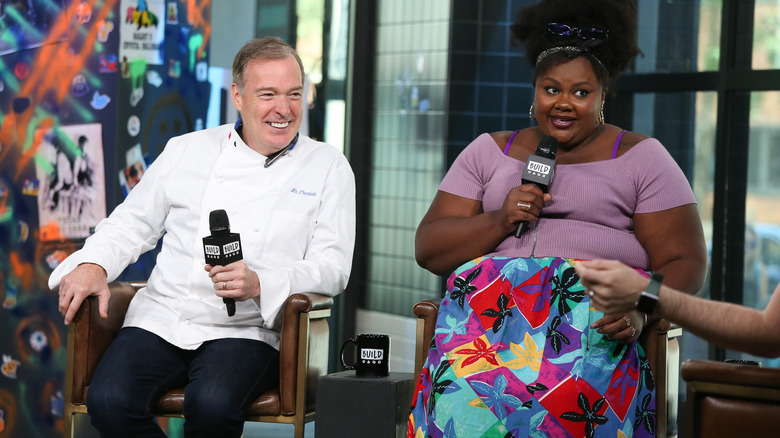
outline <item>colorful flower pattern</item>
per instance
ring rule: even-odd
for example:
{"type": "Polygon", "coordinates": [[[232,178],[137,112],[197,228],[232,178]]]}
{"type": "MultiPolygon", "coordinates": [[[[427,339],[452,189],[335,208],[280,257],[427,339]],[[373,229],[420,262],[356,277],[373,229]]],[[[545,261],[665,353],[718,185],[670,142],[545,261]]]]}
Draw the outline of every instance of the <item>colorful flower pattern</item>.
{"type": "Polygon", "coordinates": [[[543,437],[652,437],[655,429],[655,399],[654,386],[644,353],[637,343],[627,346],[616,342],[588,327],[603,315],[592,308],[574,269],[575,260],[558,258],[520,258],[488,257],[474,260],[458,268],[448,281],[447,294],[441,304],[432,345],[418,380],[407,430],[407,438],[543,437]]]}

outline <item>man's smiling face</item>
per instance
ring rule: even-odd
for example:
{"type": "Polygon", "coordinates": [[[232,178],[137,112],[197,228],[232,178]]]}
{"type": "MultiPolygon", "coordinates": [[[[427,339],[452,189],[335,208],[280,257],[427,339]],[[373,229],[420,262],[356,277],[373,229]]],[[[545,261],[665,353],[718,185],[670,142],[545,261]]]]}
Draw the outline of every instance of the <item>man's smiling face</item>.
{"type": "Polygon", "coordinates": [[[249,147],[261,154],[267,156],[287,146],[292,140],[300,128],[303,99],[303,81],[299,64],[293,57],[282,59],[260,59],[249,61],[244,72],[244,86],[242,91],[234,82],[231,91],[233,104],[241,114],[243,125],[242,138],[249,147]]]}

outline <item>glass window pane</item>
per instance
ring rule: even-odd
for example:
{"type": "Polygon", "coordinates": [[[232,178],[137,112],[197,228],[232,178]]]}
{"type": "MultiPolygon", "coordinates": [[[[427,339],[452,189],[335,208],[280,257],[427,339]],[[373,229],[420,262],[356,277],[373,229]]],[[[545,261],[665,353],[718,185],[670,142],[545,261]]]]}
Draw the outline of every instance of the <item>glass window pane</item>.
{"type": "Polygon", "coordinates": [[[296,0],[297,28],[296,49],[300,57],[309,80],[315,85],[320,83],[322,79],[323,37],[324,3],[320,0],[296,0]]]}
{"type": "Polygon", "coordinates": [[[721,22],[722,0],[680,0],[676,1],[654,0],[638,1],[639,47],[645,53],[636,60],[635,71],[641,73],[656,73],[710,71],[718,69],[721,22]]]}
{"type": "MultiPolygon", "coordinates": [[[[780,91],[756,92],[751,94],[751,102],[748,175],[748,183],[746,203],[745,265],[743,299],[743,305],[759,309],[765,308],[770,296],[780,282],[780,145],[780,105],[780,91]]],[[[759,358],[746,354],[728,352],[727,357],[761,361],[764,367],[780,367],[780,359],[759,358]]]]}
{"type": "Polygon", "coordinates": [[[692,184],[699,207],[699,212],[702,220],[706,242],[711,246],[713,215],[713,194],[714,190],[716,118],[718,97],[716,92],[698,92],[696,96],[696,116],[694,140],[694,172],[692,180],[692,184]]]}
{"type": "MultiPolygon", "coordinates": [[[[688,92],[686,93],[643,93],[634,95],[632,129],[657,138],[666,148],[684,171],[690,182],[696,197],[708,247],[710,249],[712,232],[716,120],[717,110],[717,92],[688,92]]],[[[681,342],[681,358],[707,359],[709,355],[709,343],[684,330],[681,342]]],[[[709,297],[708,286],[705,282],[703,294],[709,297]]]]}
{"type": "Polygon", "coordinates": [[[753,46],[752,69],[780,69],[780,0],[755,0],[753,46]]]}
{"type": "Polygon", "coordinates": [[[379,3],[377,33],[377,72],[374,84],[375,95],[372,110],[375,116],[373,150],[369,248],[370,257],[365,306],[367,310],[409,316],[415,302],[440,295],[439,277],[418,267],[414,258],[414,237],[417,226],[433,197],[444,173],[445,136],[443,130],[446,118],[447,70],[449,43],[449,15],[436,13],[442,18],[425,20],[420,18],[433,13],[428,2],[384,0],[379,3]]]}

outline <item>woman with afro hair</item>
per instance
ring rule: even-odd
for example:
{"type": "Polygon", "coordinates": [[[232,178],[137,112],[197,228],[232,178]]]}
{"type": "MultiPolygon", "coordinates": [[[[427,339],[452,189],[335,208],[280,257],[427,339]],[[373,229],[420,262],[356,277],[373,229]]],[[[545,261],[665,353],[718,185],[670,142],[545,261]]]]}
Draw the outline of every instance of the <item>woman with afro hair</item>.
{"type": "Polygon", "coordinates": [[[659,140],[604,122],[603,110],[609,89],[637,55],[636,3],[628,0],[546,0],[521,10],[512,28],[513,39],[522,42],[533,68],[534,99],[528,114],[537,125],[515,131],[482,134],[463,150],[443,180],[416,233],[416,259],[421,266],[439,275],[451,273],[437,319],[435,335],[418,381],[408,425],[408,437],[654,437],[656,404],[653,378],[644,352],[637,341],[652,311],[645,302],[628,313],[604,314],[594,308],[574,268],[578,261],[602,258],[619,260],[649,277],[651,272],[666,285],[692,294],[702,286],[707,264],[706,246],[694,195],[684,174],[659,140]],[[546,155],[556,161],[548,192],[521,179],[531,155],[546,155]],[[540,142],[548,150],[535,152],[540,142]]]}

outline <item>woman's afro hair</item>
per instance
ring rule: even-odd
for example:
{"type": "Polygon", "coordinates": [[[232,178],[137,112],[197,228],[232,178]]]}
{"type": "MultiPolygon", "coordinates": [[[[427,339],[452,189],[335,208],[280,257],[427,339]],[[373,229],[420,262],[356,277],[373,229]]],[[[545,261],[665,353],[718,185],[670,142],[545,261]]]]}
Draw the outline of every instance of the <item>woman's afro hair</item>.
{"type": "Polygon", "coordinates": [[[608,32],[608,38],[600,44],[590,48],[586,51],[599,60],[607,70],[610,82],[615,80],[641,52],[637,45],[637,8],[634,0],[544,0],[536,4],[523,8],[511,28],[512,34],[512,42],[521,41],[526,49],[526,56],[535,68],[537,58],[543,51],[553,47],[568,46],[582,46],[585,41],[576,36],[559,36],[547,31],[548,23],[553,22],[579,28],[597,28],[608,32]]]}

